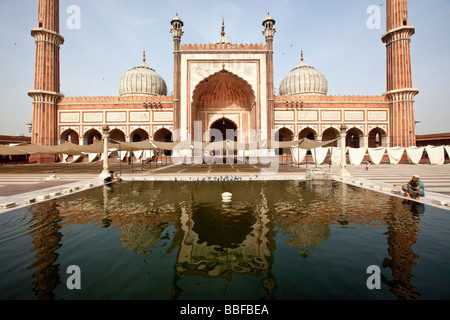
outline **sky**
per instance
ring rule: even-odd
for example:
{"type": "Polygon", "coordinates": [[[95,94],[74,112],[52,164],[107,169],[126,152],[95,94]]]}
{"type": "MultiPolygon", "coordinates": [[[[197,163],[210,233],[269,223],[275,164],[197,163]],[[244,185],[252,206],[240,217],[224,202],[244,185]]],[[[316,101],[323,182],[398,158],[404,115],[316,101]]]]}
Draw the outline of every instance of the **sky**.
{"type": "MultiPolygon", "coordinates": [[[[167,83],[169,95],[173,90],[173,42],[170,22],[177,12],[184,23],[182,43],[215,43],[220,36],[222,20],[224,18],[226,37],[233,43],[265,43],[262,22],[269,13],[276,22],[274,44],[274,80],[276,93],[282,80],[300,62],[300,51],[304,51],[305,62],[322,72],[328,78],[328,95],[382,95],[386,90],[386,49],[380,38],[386,31],[385,0],[193,0],[168,0],[164,1],[140,0],[60,0],[60,34],[66,39],[60,50],[61,68],[61,92],[66,96],[118,96],[119,80],[124,73],[141,63],[143,50],[146,51],[147,62],[167,83]],[[380,9],[379,17],[374,10],[367,11],[372,5],[380,9]],[[79,7],[79,14],[72,10],[73,6],[79,7]]],[[[421,90],[415,99],[416,134],[450,133],[450,38],[447,34],[450,30],[450,0],[408,0],[409,23],[417,29],[411,40],[413,86],[421,90]]],[[[35,43],[30,30],[37,26],[37,0],[0,0],[0,102],[0,135],[30,135],[28,123],[32,121],[32,100],[27,93],[34,85],[35,43]]]]}

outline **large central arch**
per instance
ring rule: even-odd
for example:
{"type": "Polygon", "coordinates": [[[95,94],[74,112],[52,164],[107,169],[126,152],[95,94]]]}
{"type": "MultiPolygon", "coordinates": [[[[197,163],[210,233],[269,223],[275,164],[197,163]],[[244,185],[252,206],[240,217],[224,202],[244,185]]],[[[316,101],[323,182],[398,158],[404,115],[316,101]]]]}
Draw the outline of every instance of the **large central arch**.
{"type": "Polygon", "coordinates": [[[193,94],[194,107],[198,109],[222,109],[232,107],[238,107],[247,109],[251,108],[255,100],[255,95],[252,88],[248,82],[234,74],[226,70],[222,70],[201,81],[196,87],[193,94]]]}
{"type": "MultiPolygon", "coordinates": [[[[227,119],[235,124],[235,128],[243,132],[256,128],[256,123],[255,92],[249,83],[240,77],[224,69],[200,81],[194,89],[192,103],[192,121],[197,121],[202,123],[202,135],[211,128],[214,123],[227,119]]],[[[192,122],[191,127],[195,127],[192,122]]]]}

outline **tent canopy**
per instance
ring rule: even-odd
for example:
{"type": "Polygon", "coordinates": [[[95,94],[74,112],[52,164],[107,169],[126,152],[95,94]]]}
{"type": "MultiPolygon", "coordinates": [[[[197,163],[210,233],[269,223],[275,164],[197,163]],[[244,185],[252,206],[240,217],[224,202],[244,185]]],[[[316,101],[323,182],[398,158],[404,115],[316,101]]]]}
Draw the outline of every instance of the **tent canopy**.
{"type": "Polygon", "coordinates": [[[142,141],[136,142],[128,142],[118,141],[112,140],[112,141],[115,145],[115,149],[122,151],[129,151],[148,150],[152,150],[159,149],[149,140],[142,141]]]}
{"type": "MultiPolygon", "coordinates": [[[[324,142],[311,140],[304,138],[304,139],[289,141],[282,141],[264,140],[259,142],[249,143],[243,143],[227,140],[212,142],[191,142],[187,141],[175,142],[163,142],[151,140],[147,140],[138,142],[124,142],[111,140],[108,145],[108,151],[114,151],[118,150],[125,151],[152,150],[158,149],[161,150],[179,150],[192,149],[201,147],[204,150],[217,150],[219,149],[232,151],[237,150],[271,149],[296,147],[308,150],[324,146],[336,140],[333,140],[324,142]]],[[[36,144],[24,144],[13,146],[0,145],[0,155],[20,155],[40,153],[47,154],[56,154],[79,155],[91,153],[103,153],[104,141],[102,140],[90,145],[79,145],[68,142],[53,146],[44,146],[36,144]]]]}
{"type": "Polygon", "coordinates": [[[0,155],[25,155],[29,152],[17,150],[16,146],[12,146],[0,145],[0,155]]]}

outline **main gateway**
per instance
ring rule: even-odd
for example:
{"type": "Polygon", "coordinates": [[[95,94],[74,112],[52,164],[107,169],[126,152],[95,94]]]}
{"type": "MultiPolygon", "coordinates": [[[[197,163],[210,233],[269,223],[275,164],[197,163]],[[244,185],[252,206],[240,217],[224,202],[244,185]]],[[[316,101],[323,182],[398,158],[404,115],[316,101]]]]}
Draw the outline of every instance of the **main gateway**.
{"type": "MultiPolygon", "coordinates": [[[[119,82],[119,96],[65,97],[60,92],[60,71],[59,50],[65,39],[59,34],[59,0],[39,0],[38,13],[38,26],[30,31],[36,42],[35,86],[29,93],[33,101],[32,142],[48,146],[56,145],[65,141],[83,145],[90,144],[102,138],[102,128],[106,123],[111,130],[110,139],[132,142],[150,139],[157,141],[193,141],[199,137],[204,141],[210,139],[209,132],[219,130],[225,138],[225,130],[237,130],[236,140],[240,142],[254,142],[269,139],[284,141],[307,137],[319,141],[333,140],[339,136],[340,126],[345,122],[347,129],[347,146],[354,147],[400,146],[406,147],[415,145],[414,97],[419,91],[412,87],[410,49],[410,39],[416,29],[408,23],[407,0],[387,0],[387,32],[381,37],[387,48],[387,90],[384,94],[368,96],[328,96],[328,82],[323,74],[305,62],[302,53],[297,65],[281,82],[278,95],[274,94],[274,74],[273,45],[276,21],[269,15],[261,22],[265,43],[259,44],[232,44],[226,37],[223,23],[221,35],[215,44],[181,44],[184,23],[177,13],[170,23],[174,46],[174,86],[173,94],[168,95],[166,81],[148,65],[144,54],[142,63],[125,73],[119,82]]],[[[54,161],[54,158],[35,154],[36,161],[54,161]]]]}

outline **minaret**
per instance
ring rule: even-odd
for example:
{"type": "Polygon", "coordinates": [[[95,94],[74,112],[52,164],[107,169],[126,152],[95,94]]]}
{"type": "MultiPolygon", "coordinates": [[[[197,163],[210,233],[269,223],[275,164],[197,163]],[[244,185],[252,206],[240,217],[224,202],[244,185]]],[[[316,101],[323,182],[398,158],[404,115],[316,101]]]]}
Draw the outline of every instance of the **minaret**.
{"type": "Polygon", "coordinates": [[[407,0],[386,0],[387,19],[386,32],[382,37],[382,41],[386,44],[387,52],[387,92],[384,94],[390,99],[390,145],[393,147],[397,146],[404,147],[414,146],[416,142],[415,135],[414,100],[414,96],[420,91],[412,86],[412,78],[410,48],[410,38],[415,32],[415,28],[409,24],[407,6],[407,0]]]}
{"type": "Polygon", "coordinates": [[[273,39],[276,32],[274,26],[276,22],[270,15],[268,12],[268,15],[263,22],[264,29],[263,33],[266,39],[267,51],[266,67],[267,69],[267,97],[268,101],[267,110],[267,137],[261,137],[261,139],[268,138],[266,139],[271,139],[271,132],[274,128],[274,83],[273,60],[273,39]]]}
{"type": "MultiPolygon", "coordinates": [[[[173,38],[174,44],[174,86],[173,97],[174,119],[173,121],[174,125],[173,132],[179,132],[180,128],[180,108],[181,72],[181,55],[180,51],[181,47],[181,38],[183,34],[182,28],[184,24],[182,20],[178,17],[178,12],[175,17],[172,19],[171,24],[172,27],[171,32],[173,38]]],[[[173,139],[175,141],[180,141],[181,136],[175,136],[174,134],[173,139]]]]}
{"type": "MultiPolygon", "coordinates": [[[[63,96],[60,92],[60,60],[59,56],[60,46],[64,43],[64,39],[59,33],[59,0],[39,0],[38,5],[38,27],[31,29],[31,35],[35,38],[36,48],[35,71],[34,89],[28,92],[29,96],[33,98],[32,143],[49,146],[56,145],[58,136],[57,127],[57,106],[58,100],[63,96]]],[[[49,161],[54,161],[54,156],[49,156],[42,155],[33,157],[33,158],[40,162],[49,161]]]]}

